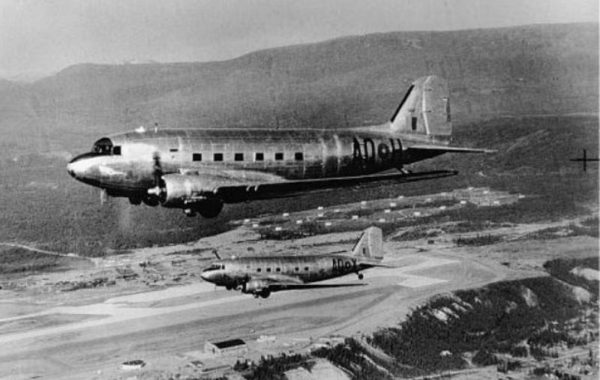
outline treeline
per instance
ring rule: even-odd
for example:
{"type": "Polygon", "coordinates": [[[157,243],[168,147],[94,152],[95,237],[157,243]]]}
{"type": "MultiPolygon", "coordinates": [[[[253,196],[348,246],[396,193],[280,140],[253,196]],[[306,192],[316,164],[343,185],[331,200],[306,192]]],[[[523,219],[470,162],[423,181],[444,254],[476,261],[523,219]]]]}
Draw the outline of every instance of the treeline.
{"type": "Polygon", "coordinates": [[[328,360],[338,367],[351,374],[353,379],[370,380],[391,379],[389,374],[380,370],[377,366],[373,364],[378,359],[369,357],[365,349],[355,340],[351,338],[346,338],[344,344],[339,344],[333,347],[323,348],[312,351],[310,355],[299,355],[301,354],[289,355],[283,354],[277,357],[262,357],[258,363],[237,362],[233,368],[244,376],[248,380],[282,380],[286,379],[284,372],[294,368],[303,367],[310,371],[314,365],[314,357],[323,358],[328,360]]]}
{"type": "Polygon", "coordinates": [[[287,379],[284,374],[288,370],[300,367],[304,367],[309,371],[313,365],[312,359],[308,356],[298,354],[290,355],[286,355],[285,353],[276,357],[271,356],[265,357],[263,355],[258,363],[237,362],[234,366],[233,369],[241,373],[248,380],[285,380],[287,379]]]}
{"type": "Polygon", "coordinates": [[[25,272],[49,270],[52,269],[58,269],[62,266],[68,265],[68,259],[62,257],[45,254],[21,248],[11,247],[4,248],[0,246],[0,275],[15,274],[25,272]]]}
{"type": "Polygon", "coordinates": [[[311,355],[327,359],[338,367],[343,369],[352,374],[353,379],[391,379],[389,374],[381,371],[378,367],[373,364],[378,359],[369,356],[365,349],[355,340],[351,338],[347,338],[344,344],[340,344],[330,348],[323,348],[313,351],[311,355]]]}
{"type": "Polygon", "coordinates": [[[497,235],[490,235],[492,234],[480,235],[479,234],[474,237],[459,237],[456,239],[454,241],[457,246],[479,246],[490,245],[495,244],[502,241],[504,237],[497,235]]]}
{"type": "Polygon", "coordinates": [[[592,257],[579,259],[557,259],[549,261],[544,264],[544,268],[553,276],[572,285],[580,287],[585,289],[589,292],[594,295],[595,300],[598,300],[599,292],[599,285],[600,279],[590,280],[583,276],[577,275],[572,272],[574,268],[588,268],[598,271],[600,259],[596,256],[592,257]]]}

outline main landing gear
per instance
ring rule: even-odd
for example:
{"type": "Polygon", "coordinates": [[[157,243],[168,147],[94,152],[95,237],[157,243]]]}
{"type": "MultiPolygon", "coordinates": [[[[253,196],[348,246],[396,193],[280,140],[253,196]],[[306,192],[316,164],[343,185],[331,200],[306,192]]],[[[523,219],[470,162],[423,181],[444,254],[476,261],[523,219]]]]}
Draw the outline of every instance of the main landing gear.
{"type": "Polygon", "coordinates": [[[268,298],[269,297],[271,292],[267,289],[264,289],[259,292],[253,293],[253,295],[255,298],[259,298],[260,297],[264,299],[268,298]]]}
{"type": "Polygon", "coordinates": [[[221,211],[223,207],[223,202],[219,199],[207,199],[189,204],[190,208],[185,208],[184,211],[185,215],[191,217],[195,216],[197,212],[202,216],[206,218],[215,218],[221,211]]]}

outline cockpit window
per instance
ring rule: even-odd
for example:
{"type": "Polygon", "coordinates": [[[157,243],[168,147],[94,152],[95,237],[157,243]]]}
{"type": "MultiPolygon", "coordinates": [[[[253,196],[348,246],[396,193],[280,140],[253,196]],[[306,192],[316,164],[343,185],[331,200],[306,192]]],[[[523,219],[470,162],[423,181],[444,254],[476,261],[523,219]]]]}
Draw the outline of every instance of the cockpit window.
{"type": "Polygon", "coordinates": [[[91,152],[101,155],[110,155],[112,152],[113,145],[111,140],[108,138],[102,138],[94,143],[94,145],[91,152]]]}
{"type": "Polygon", "coordinates": [[[203,270],[203,272],[207,272],[216,270],[223,269],[225,268],[224,264],[213,264],[203,270]]]}

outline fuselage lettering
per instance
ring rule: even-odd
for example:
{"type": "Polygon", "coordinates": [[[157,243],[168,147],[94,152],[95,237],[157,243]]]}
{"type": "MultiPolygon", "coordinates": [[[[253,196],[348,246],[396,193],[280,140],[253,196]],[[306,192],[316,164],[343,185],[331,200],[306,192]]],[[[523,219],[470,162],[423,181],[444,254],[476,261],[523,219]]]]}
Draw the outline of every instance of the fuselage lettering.
{"type": "Polygon", "coordinates": [[[333,266],[332,267],[333,272],[344,273],[350,272],[357,271],[357,259],[343,260],[345,259],[339,258],[333,258],[332,261],[333,266]]]}
{"type": "Polygon", "coordinates": [[[389,139],[389,146],[386,141],[381,141],[376,144],[374,140],[370,138],[362,138],[362,145],[358,138],[354,137],[353,140],[353,161],[358,164],[362,165],[366,163],[371,164],[378,162],[382,164],[402,164],[402,143],[400,139],[389,139]]]}

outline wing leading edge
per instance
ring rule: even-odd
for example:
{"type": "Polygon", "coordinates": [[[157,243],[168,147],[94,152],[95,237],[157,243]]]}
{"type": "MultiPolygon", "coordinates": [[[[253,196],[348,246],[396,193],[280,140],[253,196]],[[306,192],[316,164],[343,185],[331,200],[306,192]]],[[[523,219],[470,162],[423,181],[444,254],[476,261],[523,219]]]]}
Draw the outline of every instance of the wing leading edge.
{"type": "Polygon", "coordinates": [[[274,292],[285,290],[299,290],[304,289],[327,288],[349,287],[364,286],[367,284],[361,283],[324,284],[322,283],[304,283],[301,279],[285,275],[269,275],[267,276],[253,276],[250,278],[250,282],[254,281],[262,283],[269,291],[274,292]]]}

